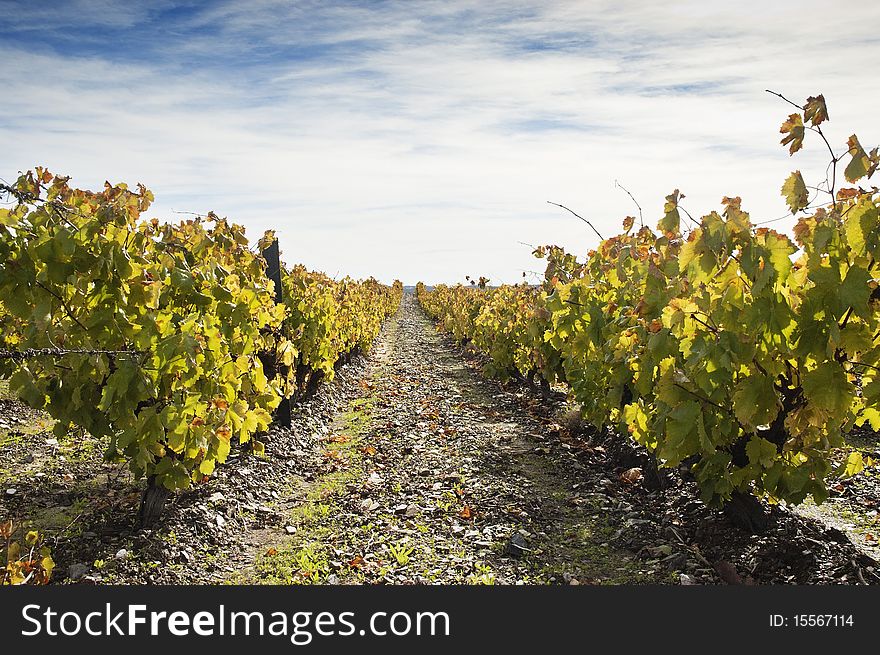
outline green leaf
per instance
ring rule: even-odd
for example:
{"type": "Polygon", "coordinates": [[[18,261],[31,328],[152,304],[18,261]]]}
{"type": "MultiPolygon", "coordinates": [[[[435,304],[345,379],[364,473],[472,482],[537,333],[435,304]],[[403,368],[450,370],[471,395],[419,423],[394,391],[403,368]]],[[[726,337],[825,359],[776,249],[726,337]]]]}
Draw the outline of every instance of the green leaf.
{"type": "Polygon", "coordinates": [[[733,395],[733,406],[736,417],[745,427],[754,428],[760,425],[768,425],[774,420],[779,410],[776,391],[773,386],[772,380],[763,374],[756,373],[739,379],[736,385],[733,395]]]}
{"type": "Polygon", "coordinates": [[[797,250],[788,237],[773,231],[768,231],[760,233],[755,238],[762,248],[769,252],[767,259],[771,265],[775,274],[777,280],[785,280],[792,267],[790,256],[797,250]]]}
{"type": "Polygon", "coordinates": [[[846,179],[851,183],[855,182],[865,176],[870,177],[874,172],[878,164],[875,156],[872,160],[861,146],[855,134],[851,135],[848,140],[848,153],[852,158],[844,172],[846,179]]]}
{"type": "Polygon", "coordinates": [[[28,368],[23,366],[10,377],[9,384],[10,387],[23,402],[35,409],[42,409],[46,401],[46,396],[35,384],[33,376],[28,368]]]}
{"type": "Polygon", "coordinates": [[[852,386],[841,366],[835,362],[824,362],[817,368],[804,374],[803,378],[802,387],[807,400],[816,407],[833,415],[843,415],[849,408],[852,401],[852,386]]]}
{"type": "Polygon", "coordinates": [[[847,354],[851,359],[857,358],[860,354],[868,351],[873,348],[873,336],[870,327],[862,322],[849,321],[845,327],[840,330],[840,334],[839,345],[847,354]]]}
{"type": "Polygon", "coordinates": [[[679,200],[684,197],[677,188],[673,193],[667,196],[664,208],[665,215],[658,224],[658,229],[664,234],[678,234],[680,231],[680,215],[678,207],[679,200]]]}
{"type": "Polygon", "coordinates": [[[864,199],[849,209],[844,218],[844,229],[848,245],[856,256],[862,256],[869,248],[869,244],[876,247],[878,226],[880,222],[880,214],[877,207],[871,199],[864,199]]]}
{"type": "Polygon", "coordinates": [[[191,480],[186,468],[181,462],[167,458],[163,458],[160,462],[171,461],[170,466],[166,473],[157,474],[157,481],[170,490],[183,490],[188,489],[191,485],[191,480]]]}
{"type": "Polygon", "coordinates": [[[809,198],[808,191],[800,171],[792,172],[785,182],[782,187],[781,192],[793,214],[807,206],[809,202],[809,198]]]}
{"type": "Polygon", "coordinates": [[[746,446],[746,452],[751,464],[759,465],[763,468],[768,468],[772,467],[776,459],[778,452],[776,445],[766,439],[756,436],[752,436],[746,446]]]}
{"type": "Polygon", "coordinates": [[[18,214],[9,210],[10,209],[0,208],[0,226],[16,227],[19,223],[19,219],[18,214]]]}
{"type": "Polygon", "coordinates": [[[852,265],[848,271],[839,289],[839,297],[844,306],[848,307],[852,307],[855,313],[860,316],[867,316],[870,312],[868,306],[868,302],[872,292],[867,283],[873,279],[866,269],[860,266],[852,265]]]}
{"type": "Polygon", "coordinates": [[[685,401],[673,409],[670,413],[666,423],[666,442],[662,448],[662,455],[670,465],[677,465],[681,460],[699,450],[699,435],[695,430],[701,411],[701,405],[694,401],[685,401]]]}
{"type": "MultiPolygon", "coordinates": [[[[123,404],[130,404],[131,400],[131,395],[129,389],[136,372],[135,368],[131,361],[126,359],[121,362],[118,369],[108,378],[103,390],[101,400],[98,406],[99,411],[107,411],[112,406],[123,404]]],[[[114,408],[118,410],[119,406],[114,408]]]]}
{"type": "Polygon", "coordinates": [[[154,407],[148,407],[140,411],[137,417],[137,421],[138,431],[142,439],[146,438],[148,441],[159,442],[164,437],[165,429],[160,416],[156,411],[154,407]]]}

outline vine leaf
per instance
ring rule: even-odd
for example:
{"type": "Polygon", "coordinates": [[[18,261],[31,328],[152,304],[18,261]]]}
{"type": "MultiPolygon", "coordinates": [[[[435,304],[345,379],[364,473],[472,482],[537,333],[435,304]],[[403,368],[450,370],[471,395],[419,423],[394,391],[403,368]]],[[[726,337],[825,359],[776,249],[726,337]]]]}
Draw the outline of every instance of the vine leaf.
{"type": "Polygon", "coordinates": [[[781,192],[793,215],[807,206],[809,201],[808,192],[800,170],[793,172],[786,180],[782,187],[781,192]]]}
{"type": "Polygon", "coordinates": [[[873,430],[880,430],[880,411],[872,407],[864,409],[860,416],[856,421],[856,425],[862,425],[866,422],[868,422],[873,430]]]}
{"type": "Polygon", "coordinates": [[[863,177],[871,177],[875,171],[878,165],[878,155],[876,147],[869,156],[860,144],[856,135],[851,135],[848,140],[848,153],[851,157],[851,161],[847,166],[844,172],[846,179],[851,183],[855,182],[863,177]]]}
{"type": "Polygon", "coordinates": [[[758,374],[740,378],[733,393],[733,406],[736,417],[744,426],[754,427],[771,423],[778,412],[778,408],[776,400],[776,394],[771,380],[766,375],[758,374]]]}
{"type": "Polygon", "coordinates": [[[808,120],[814,127],[819,125],[825,121],[830,120],[828,114],[826,103],[823,94],[817,96],[808,98],[804,110],[804,120],[808,120]]]}
{"type": "Polygon", "coordinates": [[[667,196],[664,208],[665,215],[658,224],[658,229],[668,236],[678,234],[680,230],[680,215],[678,207],[679,200],[685,197],[676,188],[673,193],[667,196]]]}
{"type": "Polygon", "coordinates": [[[767,468],[772,467],[777,455],[777,447],[771,442],[763,438],[757,436],[753,436],[746,446],[746,453],[749,459],[750,463],[767,468]]]}
{"type": "Polygon", "coordinates": [[[872,292],[871,288],[868,285],[872,278],[866,269],[857,265],[853,265],[848,271],[840,287],[839,293],[839,297],[841,301],[845,306],[852,307],[856,314],[862,316],[867,316],[869,313],[868,302],[872,292]]]}
{"type": "Polygon", "coordinates": [[[844,475],[849,477],[860,474],[865,468],[865,462],[862,453],[854,449],[848,456],[845,464],[844,475]]]}
{"type": "Polygon", "coordinates": [[[834,362],[829,361],[823,363],[815,369],[804,374],[802,386],[804,394],[808,401],[818,409],[833,414],[841,414],[847,411],[852,399],[850,391],[851,386],[842,368],[834,362]]]}
{"type": "Polygon", "coordinates": [[[856,255],[861,255],[872,246],[877,246],[877,229],[880,222],[880,213],[875,205],[869,201],[856,203],[847,213],[844,222],[844,231],[848,244],[856,255]]]}
{"type": "Polygon", "coordinates": [[[789,151],[791,155],[802,148],[805,130],[801,114],[793,113],[788,118],[782,125],[779,131],[786,136],[779,142],[784,146],[790,144],[789,151]]]}

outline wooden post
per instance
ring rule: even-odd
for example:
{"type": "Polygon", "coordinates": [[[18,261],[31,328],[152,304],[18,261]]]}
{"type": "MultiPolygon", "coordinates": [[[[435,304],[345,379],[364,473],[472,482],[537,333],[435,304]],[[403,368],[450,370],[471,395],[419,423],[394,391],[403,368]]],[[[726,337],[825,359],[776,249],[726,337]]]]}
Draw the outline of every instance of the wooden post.
{"type": "MultiPolygon", "coordinates": [[[[280,305],[283,301],[283,296],[281,272],[279,244],[277,238],[261,253],[267,263],[267,276],[274,282],[275,292],[275,302],[280,305]]],[[[287,428],[291,426],[291,411],[289,398],[283,398],[274,413],[274,419],[276,423],[287,428]]],[[[288,371],[282,371],[285,375],[288,371]]],[[[274,375],[274,369],[271,374],[274,375]]]]}

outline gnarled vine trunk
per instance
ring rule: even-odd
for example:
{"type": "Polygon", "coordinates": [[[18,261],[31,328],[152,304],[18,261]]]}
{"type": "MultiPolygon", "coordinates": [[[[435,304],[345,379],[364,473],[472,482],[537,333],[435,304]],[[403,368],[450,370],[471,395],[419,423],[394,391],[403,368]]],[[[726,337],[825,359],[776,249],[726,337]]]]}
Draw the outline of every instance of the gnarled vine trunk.
{"type": "Polygon", "coordinates": [[[167,500],[171,494],[170,490],[163,485],[157,483],[155,476],[150,476],[147,480],[147,486],[142,495],[138,515],[140,525],[145,528],[150,527],[161,517],[167,500]]]}

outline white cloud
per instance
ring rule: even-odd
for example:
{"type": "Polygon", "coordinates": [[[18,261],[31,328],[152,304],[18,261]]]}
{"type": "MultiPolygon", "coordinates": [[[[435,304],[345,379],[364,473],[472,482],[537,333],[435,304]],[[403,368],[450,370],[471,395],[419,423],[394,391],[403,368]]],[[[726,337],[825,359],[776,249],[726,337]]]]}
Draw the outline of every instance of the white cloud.
{"type": "MultiPolygon", "coordinates": [[[[797,167],[816,180],[824,174],[824,154],[816,140],[792,161],[778,144],[778,127],[789,109],[762,89],[775,88],[798,100],[822,91],[830,103],[830,136],[841,146],[852,131],[870,145],[880,139],[868,122],[880,92],[861,82],[871,62],[880,59],[880,44],[872,31],[880,10],[868,6],[825,13],[818,3],[625,3],[613,2],[471,3],[394,3],[359,6],[271,2],[223,3],[203,11],[125,13],[108,0],[102,12],[60,13],[49,27],[65,30],[66,21],[99,22],[102,29],[132,30],[133,45],[113,41],[105,48],[84,28],[88,47],[72,46],[68,39],[0,42],[2,177],[40,163],[73,176],[75,182],[94,188],[106,179],[147,183],[158,195],[154,214],[173,219],[171,210],[216,211],[246,224],[254,237],[269,226],[278,229],[287,258],[328,272],[404,280],[455,281],[470,273],[512,282],[539,265],[521,243],[559,243],[583,252],[596,242],[588,227],[545,201],[562,202],[588,217],[608,236],[635,207],[613,183],[618,178],[638,199],[650,224],[660,215],[664,196],[679,186],[695,216],[717,208],[722,195],[741,195],[755,218],[776,218],[786,212],[778,191],[787,173],[797,167]]],[[[24,33],[26,25],[12,24],[2,34],[24,33]]]]}

